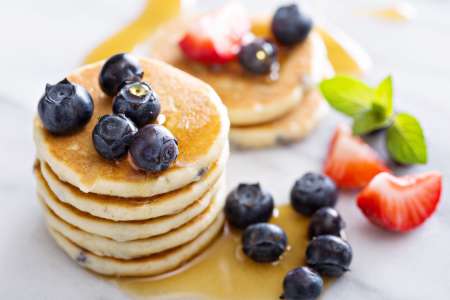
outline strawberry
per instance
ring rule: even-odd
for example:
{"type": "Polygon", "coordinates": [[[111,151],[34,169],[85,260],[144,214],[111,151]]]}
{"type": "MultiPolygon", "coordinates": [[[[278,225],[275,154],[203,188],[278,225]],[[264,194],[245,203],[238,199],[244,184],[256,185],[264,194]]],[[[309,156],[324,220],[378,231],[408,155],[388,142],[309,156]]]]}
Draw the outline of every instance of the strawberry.
{"type": "Polygon", "coordinates": [[[178,43],[185,55],[191,59],[207,64],[223,64],[235,59],[241,47],[243,38],[246,34],[250,32],[250,21],[241,6],[236,4],[232,4],[224,7],[218,11],[205,15],[200,18],[193,23],[184,36],[178,43]]]}
{"type": "Polygon", "coordinates": [[[360,138],[352,135],[351,129],[345,125],[340,125],[336,130],[329,147],[328,155],[324,167],[324,173],[334,180],[338,187],[346,189],[362,188],[367,185],[374,176],[383,171],[388,171],[388,169],[373,149],[360,138]]]}
{"type": "Polygon", "coordinates": [[[357,196],[357,204],[367,218],[376,225],[391,231],[404,232],[416,228],[434,213],[440,199],[442,181],[441,174],[437,172],[429,172],[418,175],[413,175],[397,177],[385,172],[377,175],[361,193],[357,196]]]}

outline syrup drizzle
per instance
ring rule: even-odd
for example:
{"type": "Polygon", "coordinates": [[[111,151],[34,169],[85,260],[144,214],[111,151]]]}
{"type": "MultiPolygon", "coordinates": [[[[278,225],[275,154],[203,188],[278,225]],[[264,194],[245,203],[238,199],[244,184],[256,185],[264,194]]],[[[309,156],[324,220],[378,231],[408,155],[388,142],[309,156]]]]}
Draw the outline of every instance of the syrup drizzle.
{"type": "Polygon", "coordinates": [[[150,36],[153,31],[161,24],[173,18],[179,14],[181,6],[181,0],[148,0],[140,16],[122,29],[108,38],[98,46],[91,51],[85,58],[84,63],[91,63],[105,59],[117,53],[124,52],[131,52],[135,46],[143,41],[150,36]]]}

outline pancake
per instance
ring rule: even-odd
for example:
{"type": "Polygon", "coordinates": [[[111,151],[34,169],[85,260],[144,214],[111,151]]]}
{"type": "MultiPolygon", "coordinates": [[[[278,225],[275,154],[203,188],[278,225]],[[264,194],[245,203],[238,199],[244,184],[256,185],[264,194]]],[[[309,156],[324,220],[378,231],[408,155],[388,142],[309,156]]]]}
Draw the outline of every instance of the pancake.
{"type": "Polygon", "coordinates": [[[197,181],[177,190],[168,193],[147,198],[125,198],[89,193],[83,193],[77,188],[67,183],[60,181],[46,163],[41,163],[40,166],[41,173],[52,192],[56,195],[59,200],[96,217],[118,221],[144,220],[178,213],[200,198],[218,179],[225,169],[225,165],[229,155],[229,150],[227,145],[220,157],[206,173],[197,181]]]}
{"type": "Polygon", "coordinates": [[[162,114],[165,118],[165,125],[177,138],[179,146],[179,156],[173,166],[163,172],[152,174],[134,170],[126,158],[114,163],[104,159],[96,152],[91,137],[92,130],[100,116],[111,113],[112,107],[111,98],[102,92],[98,84],[98,78],[103,62],[87,65],[73,72],[67,77],[69,81],[82,85],[90,92],[95,106],[93,116],[87,125],[81,130],[73,134],[64,136],[55,136],[45,130],[40,119],[36,117],[34,123],[34,136],[38,158],[47,163],[58,178],[73,185],[85,192],[124,197],[149,197],[175,190],[198,180],[200,175],[218,159],[223,148],[226,144],[229,126],[226,110],[216,93],[210,86],[195,78],[162,62],[155,60],[139,59],[144,72],[144,80],[150,83],[160,98],[162,114]]]}
{"type": "Polygon", "coordinates": [[[145,257],[129,260],[122,260],[114,258],[98,256],[78,246],[52,228],[47,228],[59,246],[74,260],[80,265],[94,272],[106,275],[115,276],[148,276],[161,274],[174,269],[187,262],[197,254],[201,253],[216,237],[222,231],[224,220],[224,216],[222,212],[211,226],[203,232],[195,239],[190,242],[176,248],[163,252],[145,257]]]}
{"type": "Polygon", "coordinates": [[[225,187],[223,186],[214,197],[209,207],[198,216],[185,224],[165,234],[149,238],[125,242],[119,242],[83,231],[67,223],[58,217],[43,203],[44,211],[48,225],[81,247],[99,256],[106,256],[124,259],[130,259],[149,255],[171,249],[186,243],[194,239],[207,229],[221,212],[225,202],[225,187]]]}
{"type": "MultiPolygon", "coordinates": [[[[193,19],[187,18],[180,18],[162,26],[154,33],[145,46],[138,47],[136,51],[147,54],[167,62],[210,84],[217,92],[228,109],[230,121],[233,126],[250,125],[265,122],[276,119],[285,114],[296,106],[301,99],[306,87],[318,82],[321,78],[323,68],[329,68],[326,47],[318,34],[313,31],[304,42],[291,48],[279,47],[280,69],[275,80],[269,78],[270,76],[248,74],[236,61],[222,66],[207,66],[188,59],[182,53],[177,44],[184,34],[193,19]]],[[[265,18],[265,26],[270,27],[270,18],[265,18]]],[[[263,26],[260,17],[257,21],[259,27],[263,26]]]]}
{"type": "Polygon", "coordinates": [[[318,90],[310,90],[305,95],[304,99],[298,104],[296,108],[284,116],[274,121],[265,123],[258,125],[238,127],[232,127],[230,134],[230,141],[236,146],[242,148],[260,148],[287,144],[295,142],[303,138],[313,129],[314,129],[328,108],[318,90]]]}
{"type": "Polygon", "coordinates": [[[181,226],[200,214],[207,209],[218,189],[224,185],[225,175],[198,200],[179,213],[147,220],[138,221],[118,222],[99,218],[78,210],[73,207],[58,200],[56,196],[51,191],[42,176],[39,172],[35,172],[37,183],[37,191],[39,196],[42,197],[46,204],[56,215],[70,224],[87,232],[101,236],[110,238],[116,241],[127,241],[146,238],[163,234],[181,226]]]}

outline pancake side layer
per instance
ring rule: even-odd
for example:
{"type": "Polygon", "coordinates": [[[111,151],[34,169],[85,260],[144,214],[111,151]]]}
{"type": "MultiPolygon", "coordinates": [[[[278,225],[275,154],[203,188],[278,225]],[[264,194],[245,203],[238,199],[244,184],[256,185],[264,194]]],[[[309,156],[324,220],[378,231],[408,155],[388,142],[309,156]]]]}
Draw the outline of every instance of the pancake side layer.
{"type": "Polygon", "coordinates": [[[229,149],[227,144],[220,157],[209,170],[205,170],[205,174],[201,174],[201,179],[177,190],[168,193],[147,198],[125,198],[82,192],[77,188],[67,183],[60,181],[50,168],[46,163],[41,163],[40,166],[41,173],[51,190],[59,200],[87,213],[100,218],[116,221],[125,221],[142,220],[154,218],[162,216],[175,214],[180,212],[197,200],[216,182],[223,172],[229,155],[229,149]]]}
{"type": "Polygon", "coordinates": [[[171,249],[191,241],[200,235],[203,231],[207,229],[221,212],[224,206],[225,198],[225,188],[223,185],[214,197],[211,203],[207,209],[195,218],[183,225],[165,234],[149,238],[125,242],[119,242],[83,231],[65,222],[57,216],[42,202],[46,218],[48,225],[81,247],[99,256],[106,256],[124,259],[131,259],[149,255],[171,249]]]}
{"type": "Polygon", "coordinates": [[[222,212],[210,227],[192,241],[177,248],[160,253],[141,258],[130,260],[122,260],[113,258],[98,256],[80,247],[53,229],[47,228],[57,243],[66,253],[70,257],[83,267],[100,274],[114,276],[148,276],[161,274],[172,270],[187,262],[196,255],[202,252],[216,237],[222,230],[224,222],[224,216],[222,212]]]}
{"type": "Polygon", "coordinates": [[[121,242],[146,238],[163,234],[181,226],[200,214],[207,209],[214,195],[220,187],[224,184],[225,175],[199,199],[184,210],[177,214],[159,217],[152,219],[139,221],[117,222],[96,217],[78,210],[73,207],[58,200],[56,196],[51,191],[40,173],[36,172],[37,188],[38,195],[43,199],[48,207],[59,217],[68,223],[87,232],[112,239],[121,242]]]}
{"type": "Polygon", "coordinates": [[[315,128],[328,109],[327,105],[322,98],[319,92],[315,90],[312,90],[307,93],[302,101],[294,110],[277,120],[258,125],[238,127],[232,127],[230,134],[230,140],[232,144],[240,148],[261,148],[289,144],[297,141],[305,137],[309,132],[315,128]]]}

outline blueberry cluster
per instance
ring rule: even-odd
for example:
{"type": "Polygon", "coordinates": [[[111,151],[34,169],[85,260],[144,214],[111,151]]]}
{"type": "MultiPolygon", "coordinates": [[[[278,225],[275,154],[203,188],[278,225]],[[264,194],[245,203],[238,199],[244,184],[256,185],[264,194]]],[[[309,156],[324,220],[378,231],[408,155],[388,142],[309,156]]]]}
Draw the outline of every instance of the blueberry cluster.
{"type": "MultiPolygon", "coordinates": [[[[271,28],[272,33],[277,43],[282,46],[291,46],[303,42],[307,37],[313,26],[312,19],[308,16],[302,13],[296,4],[279,7],[276,11],[272,19],[271,28]]],[[[256,74],[265,74],[270,73],[277,64],[277,47],[275,43],[266,39],[254,38],[246,44],[242,46],[238,54],[239,61],[242,67],[248,72],[256,74]]]]}
{"type": "MultiPolygon", "coordinates": [[[[345,223],[339,213],[333,208],[337,202],[338,192],[335,184],[331,179],[321,174],[308,172],[297,180],[291,190],[291,204],[295,211],[305,216],[311,216],[308,232],[309,241],[306,251],[306,266],[296,268],[288,272],[283,281],[284,292],[281,298],[290,300],[305,299],[317,299],[323,287],[323,280],[321,276],[340,277],[349,269],[353,254],[351,246],[344,238],[345,223]]],[[[262,189],[259,184],[240,184],[230,192],[226,200],[225,213],[229,224],[243,230],[242,239],[243,251],[248,257],[257,262],[264,263],[274,262],[280,259],[288,244],[287,234],[279,226],[267,223],[271,217],[274,207],[273,197],[262,189]]]]}
{"type": "Polygon", "coordinates": [[[259,183],[255,184],[240,184],[230,192],[226,199],[225,212],[228,223],[237,228],[244,230],[242,237],[243,250],[246,255],[256,262],[267,263],[277,261],[287,248],[287,236],[281,227],[276,225],[267,223],[270,219],[273,213],[274,207],[274,201],[272,195],[262,189],[259,183]]]}
{"type": "Polygon", "coordinates": [[[148,83],[142,81],[143,71],[137,59],[127,53],[122,53],[113,56],[104,63],[99,76],[99,84],[104,93],[110,96],[114,96],[112,107],[113,114],[101,117],[92,132],[92,137],[95,148],[102,157],[109,160],[117,160],[129,153],[130,162],[135,169],[151,172],[159,172],[167,169],[178,156],[178,146],[177,141],[169,130],[162,125],[150,124],[156,120],[160,112],[160,102],[158,96],[148,83]]]}
{"type": "MultiPolygon", "coordinates": [[[[99,84],[104,93],[110,96],[114,96],[112,108],[113,114],[102,116],[98,121],[92,133],[92,139],[96,150],[104,158],[110,160],[118,160],[129,152],[131,164],[137,169],[150,172],[159,172],[165,170],[174,162],[178,155],[178,146],[177,141],[170,131],[161,125],[152,124],[157,118],[160,112],[160,102],[158,96],[148,83],[142,81],[143,75],[143,70],[137,59],[128,54],[123,53],[112,56],[104,64],[99,75],[99,84]]],[[[51,133],[61,135],[71,133],[85,126],[92,117],[94,106],[91,96],[87,90],[81,86],[64,79],[55,85],[47,85],[45,91],[38,104],[38,112],[44,126],[51,133]]]]}

